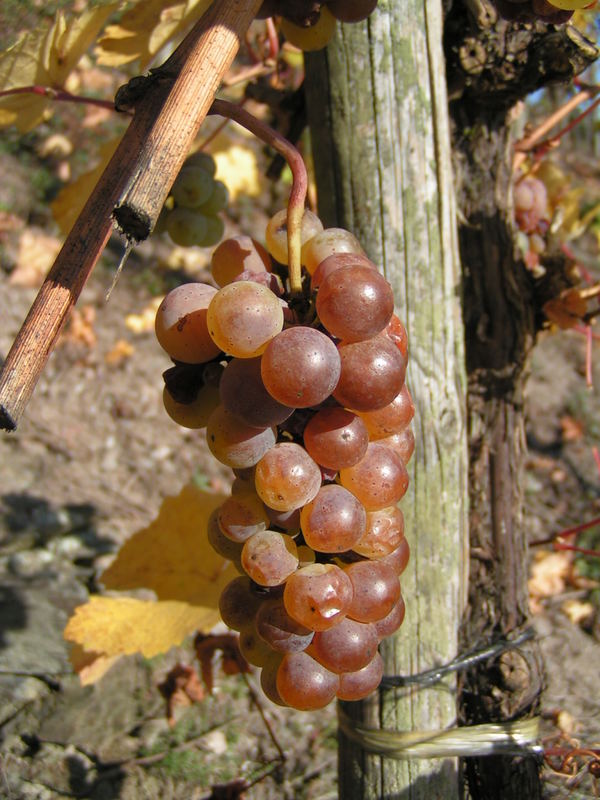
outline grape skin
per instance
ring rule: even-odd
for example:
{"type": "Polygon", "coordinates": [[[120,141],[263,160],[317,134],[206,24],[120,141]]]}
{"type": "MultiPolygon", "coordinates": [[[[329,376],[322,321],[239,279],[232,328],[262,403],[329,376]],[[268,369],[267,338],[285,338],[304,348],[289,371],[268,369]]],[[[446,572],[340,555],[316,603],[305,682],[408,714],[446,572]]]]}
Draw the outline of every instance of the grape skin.
{"type": "Polygon", "coordinates": [[[317,552],[336,553],[350,550],[363,537],[366,527],[366,513],[360,502],[347,490],[336,484],[323,485],[314,499],[303,506],[300,516],[301,527],[306,544],[317,552]]]}
{"type": "Polygon", "coordinates": [[[353,343],[339,343],[338,348],[341,363],[340,378],[332,394],[339,404],[355,411],[371,411],[388,405],[400,391],[404,382],[406,367],[406,362],[392,341],[384,333],[367,340],[353,343]]]}
{"type": "Polygon", "coordinates": [[[242,468],[251,467],[258,463],[268,450],[274,446],[277,435],[276,428],[272,427],[261,429],[247,425],[229,413],[223,406],[219,405],[209,418],[206,429],[206,437],[209,448],[215,457],[225,465],[234,468],[242,468]]]}
{"type": "Polygon", "coordinates": [[[384,670],[383,660],[378,652],[373,659],[364,667],[358,671],[342,673],[340,676],[340,684],[337,694],[337,698],[341,700],[352,701],[363,699],[373,692],[379,685],[383,676],[384,670]]]}
{"type": "Polygon", "coordinates": [[[369,438],[367,428],[360,416],[339,406],[321,408],[309,421],[305,427],[303,437],[306,450],[320,466],[337,471],[342,468],[352,466],[358,462],[365,454],[368,446],[369,438]]]}
{"type": "Polygon", "coordinates": [[[255,478],[256,491],[266,505],[278,511],[291,511],[308,503],[315,497],[321,485],[321,473],[319,467],[302,447],[292,442],[280,442],[266,452],[256,465],[255,478]]]}
{"type": "MultiPolygon", "coordinates": [[[[287,210],[279,210],[270,220],[266,227],[265,240],[268,251],[275,260],[282,264],[288,264],[287,210]]],[[[323,226],[320,220],[314,213],[309,210],[305,210],[303,216],[301,224],[301,243],[302,245],[309,241],[315,235],[323,230],[323,226]]]]}
{"type": "Polygon", "coordinates": [[[289,577],[284,588],[283,599],[288,614],[302,625],[314,631],[323,631],[335,626],[344,618],[352,600],[353,593],[351,581],[342,569],[333,564],[322,564],[316,563],[299,569],[289,577]]]}
{"type": "Polygon", "coordinates": [[[355,466],[340,470],[340,481],[342,485],[354,494],[368,511],[375,511],[397,503],[404,495],[408,487],[408,475],[401,459],[395,451],[377,442],[371,442],[368,447],[366,455],[355,466]]]}
{"type": "Polygon", "coordinates": [[[276,682],[277,693],[287,705],[300,710],[314,710],[325,707],[334,699],[338,690],[340,681],[339,677],[318,663],[305,652],[285,654],[277,671],[276,682]]]}
{"type": "Polygon", "coordinates": [[[220,354],[221,350],[208,334],[207,315],[208,306],[216,292],[215,288],[203,283],[188,283],[175,288],[166,295],[158,309],[155,320],[155,333],[159,343],[172,359],[191,364],[207,362],[220,354]]]}

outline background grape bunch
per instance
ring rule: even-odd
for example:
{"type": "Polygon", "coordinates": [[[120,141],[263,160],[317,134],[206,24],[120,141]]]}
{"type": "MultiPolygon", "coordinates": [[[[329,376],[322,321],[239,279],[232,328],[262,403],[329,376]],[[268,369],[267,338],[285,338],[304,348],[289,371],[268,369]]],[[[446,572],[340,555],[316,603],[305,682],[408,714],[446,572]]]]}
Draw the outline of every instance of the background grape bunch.
{"type": "Polygon", "coordinates": [[[210,154],[198,151],[187,157],[172,187],[156,225],[155,232],[160,233],[166,231],[173,243],[185,247],[195,246],[208,247],[216,245],[222,238],[224,231],[224,224],[219,214],[228,205],[229,193],[224,183],[215,179],[216,163],[210,154]]]}
{"type": "Polygon", "coordinates": [[[184,284],[168,293],[157,312],[156,338],[176,364],[165,373],[164,401],[168,414],[182,426],[205,429],[210,451],[236,473],[230,496],[210,517],[207,534],[213,549],[235,564],[241,574],[224,589],[219,606],[224,623],[239,632],[240,650],[248,661],[261,668],[261,685],[271,701],[303,710],[321,708],[337,697],[348,701],[363,698],[378,686],[384,669],[377,644],[400,627],[405,613],[399,578],[409,558],[402,511],[397,506],[409,486],[406,466],[415,446],[410,424],[415,409],[404,380],[408,353],[406,330],[394,312],[393,291],[348,230],[324,228],[317,216],[305,210],[302,222],[303,291],[291,294],[276,271],[287,263],[287,213],[281,210],[268,222],[265,239],[268,250],[246,235],[224,240],[213,253],[211,267],[216,287],[201,283],[184,284]]]}
{"type": "Polygon", "coordinates": [[[591,0],[495,0],[495,4],[503,17],[511,20],[526,21],[538,19],[549,24],[563,24],[569,21],[575,10],[592,6],[596,3],[591,0]]]}

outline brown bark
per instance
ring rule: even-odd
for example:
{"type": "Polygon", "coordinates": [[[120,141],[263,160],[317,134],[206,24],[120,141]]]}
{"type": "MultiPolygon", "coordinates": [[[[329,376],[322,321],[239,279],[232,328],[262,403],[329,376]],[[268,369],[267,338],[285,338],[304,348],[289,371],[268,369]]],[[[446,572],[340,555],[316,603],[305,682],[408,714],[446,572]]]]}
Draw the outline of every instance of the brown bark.
{"type": "MultiPolygon", "coordinates": [[[[525,448],[523,398],[527,357],[535,341],[543,286],[536,283],[515,251],[511,204],[511,173],[513,149],[510,112],[516,102],[549,81],[571,79],[595,56],[594,48],[572,28],[539,25],[521,26],[496,19],[492,4],[479,2],[454,3],[446,22],[446,48],[454,134],[455,169],[458,180],[458,203],[462,213],[459,236],[463,275],[463,292],[468,380],[470,539],[471,546],[469,600],[461,632],[465,649],[518,631],[528,624],[527,571],[527,545],[522,523],[522,471],[525,448]]],[[[468,671],[461,680],[461,717],[464,724],[514,720],[536,713],[544,679],[536,643],[530,643],[468,671]]],[[[467,759],[464,766],[472,798],[532,800],[541,796],[539,765],[534,758],[501,757],[467,759]]]]}

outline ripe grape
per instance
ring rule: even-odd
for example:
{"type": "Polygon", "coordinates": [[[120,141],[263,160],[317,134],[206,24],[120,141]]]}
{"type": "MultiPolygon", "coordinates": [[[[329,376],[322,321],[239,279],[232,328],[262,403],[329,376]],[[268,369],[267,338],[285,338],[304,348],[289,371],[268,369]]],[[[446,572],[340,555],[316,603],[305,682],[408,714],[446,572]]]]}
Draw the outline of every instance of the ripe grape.
{"type": "Polygon", "coordinates": [[[334,343],[326,335],[315,329],[303,326],[297,326],[284,330],[271,340],[266,347],[262,357],[261,372],[264,384],[268,392],[281,403],[296,408],[305,408],[317,405],[327,399],[337,384],[340,374],[340,355],[334,343]]]}
{"type": "Polygon", "coordinates": [[[271,508],[265,505],[265,510],[270,521],[271,527],[281,528],[292,535],[297,534],[300,530],[300,508],[296,508],[291,510],[283,511],[271,508]]]}
{"type": "Polygon", "coordinates": [[[256,427],[267,427],[280,424],[290,417],[294,409],[275,400],[265,387],[261,375],[261,358],[234,359],[229,362],[222,375],[219,388],[222,403],[226,410],[243,421],[248,425],[256,427]]]}
{"type": "Polygon", "coordinates": [[[284,605],[289,615],[301,624],[314,631],[324,631],[336,625],[344,618],[352,600],[353,592],[351,581],[342,569],[333,564],[316,563],[300,568],[289,577],[286,583],[283,596],[284,605]]]}
{"type": "Polygon", "coordinates": [[[385,330],[386,334],[396,345],[405,359],[408,359],[408,339],[405,327],[396,314],[393,314],[392,317],[385,330]]]}
{"type": "Polygon", "coordinates": [[[401,431],[379,441],[395,450],[400,456],[406,465],[410,460],[414,451],[415,445],[415,439],[413,431],[409,426],[401,431]]]}
{"type": "Polygon", "coordinates": [[[402,461],[395,451],[377,442],[372,442],[368,446],[366,455],[354,466],[340,470],[340,483],[355,495],[364,506],[367,511],[375,511],[398,502],[404,495],[408,487],[408,474],[402,461]]]}
{"type": "Polygon", "coordinates": [[[345,568],[345,572],[350,578],[353,588],[353,600],[347,612],[349,618],[365,623],[372,622],[382,619],[390,612],[400,597],[400,585],[397,574],[391,566],[380,561],[363,560],[351,564],[345,568]]]}
{"type": "Polygon", "coordinates": [[[286,704],[282,699],[277,689],[276,683],[277,673],[283,657],[278,653],[274,653],[272,658],[262,667],[260,677],[260,682],[262,690],[268,699],[272,702],[280,706],[286,706],[286,704]]]}
{"type": "Polygon", "coordinates": [[[387,438],[405,429],[410,423],[414,415],[414,404],[405,383],[401,390],[391,402],[382,408],[370,411],[357,412],[363,421],[372,441],[387,438]]]}
{"type": "Polygon", "coordinates": [[[271,662],[273,654],[272,650],[257,633],[254,624],[241,630],[238,643],[241,655],[251,664],[258,667],[263,668],[271,662]]]}
{"type": "Polygon", "coordinates": [[[210,516],[207,525],[207,538],[210,544],[217,553],[227,560],[239,564],[242,551],[242,545],[224,536],[219,526],[218,519],[218,510],[214,510],[210,516]]]}
{"type": "Polygon", "coordinates": [[[398,576],[404,572],[409,561],[410,554],[410,550],[408,542],[406,538],[402,537],[397,547],[393,551],[381,558],[381,561],[386,563],[392,567],[398,576]]]}
{"type": "Polygon", "coordinates": [[[255,623],[258,634],[273,650],[283,653],[298,652],[306,649],[314,637],[314,632],[299,623],[290,617],[285,608],[282,598],[273,598],[264,602],[257,614],[255,623]]]}
{"type": "Polygon", "coordinates": [[[363,623],[346,617],[332,627],[323,631],[317,631],[308,649],[308,653],[321,664],[329,670],[337,674],[356,671],[366,666],[375,657],[379,640],[375,627],[369,623],[363,623]]]}
{"type": "Polygon", "coordinates": [[[337,693],[337,698],[341,700],[352,701],[363,699],[372,693],[379,685],[383,676],[384,670],[383,660],[378,651],[373,658],[366,666],[359,670],[352,672],[345,672],[340,675],[340,684],[337,693]]]}
{"type": "Polygon", "coordinates": [[[369,411],[381,408],[391,402],[401,389],[405,378],[406,362],[393,342],[383,333],[370,339],[347,344],[343,342],[338,345],[341,364],[340,378],[332,394],[339,404],[356,411],[369,411]]]}
{"type": "Polygon", "coordinates": [[[334,34],[336,22],[335,17],[328,11],[326,7],[322,7],[318,21],[310,27],[302,27],[282,18],[280,26],[282,33],[289,42],[303,51],[312,51],[321,49],[326,46],[334,34]]]}
{"type": "Polygon", "coordinates": [[[372,337],[381,332],[389,324],[394,308],[393,292],[390,285],[381,274],[372,268],[357,265],[337,270],[327,276],[321,283],[316,300],[316,310],[322,324],[332,335],[346,342],[358,342],[372,337]]]}
{"type": "Polygon", "coordinates": [[[211,414],[220,402],[219,390],[213,385],[203,385],[198,391],[196,398],[190,403],[180,403],[175,400],[165,385],[163,392],[163,402],[165,410],[171,419],[182,427],[190,429],[200,429],[205,427],[211,414]]]}
{"type": "Polygon", "coordinates": [[[223,406],[219,405],[209,418],[207,425],[207,441],[209,448],[215,457],[224,464],[233,468],[244,468],[254,466],[275,443],[277,434],[275,427],[269,427],[262,429],[247,425],[227,411],[223,406]]]}
{"type": "Polygon", "coordinates": [[[287,705],[300,710],[315,710],[324,707],[335,698],[340,682],[339,676],[331,672],[313,659],[305,652],[285,654],[277,671],[276,684],[277,692],[281,698],[287,705]]]}
{"type": "MultiPolygon", "coordinates": [[[[283,264],[288,264],[287,210],[284,209],[279,211],[270,219],[266,229],[265,238],[267,249],[274,259],[283,264]]],[[[301,241],[303,245],[315,235],[323,230],[323,226],[320,220],[314,213],[309,210],[305,210],[302,220],[301,227],[301,241]]]]}
{"type": "Polygon", "coordinates": [[[243,493],[233,494],[227,498],[217,511],[218,524],[223,534],[233,541],[242,543],[257,532],[266,530],[269,526],[269,520],[261,500],[254,492],[247,491],[243,493]]]}
{"type": "Polygon", "coordinates": [[[268,253],[257,241],[246,235],[239,235],[224,240],[214,251],[211,258],[211,272],[216,283],[221,287],[232,282],[239,273],[247,271],[262,273],[270,271],[270,259],[268,253]]]}
{"type": "Polygon", "coordinates": [[[303,506],[300,516],[301,528],[306,544],[317,552],[336,553],[349,550],[363,537],[366,527],[366,512],[362,505],[348,490],[336,484],[330,484],[321,487],[314,499],[303,506]]]}
{"type": "Polygon", "coordinates": [[[290,511],[305,505],[315,497],[321,485],[321,473],[319,467],[300,445],[290,442],[280,442],[266,452],[256,465],[255,478],[256,491],[266,505],[280,511],[290,511]]]}
{"type": "Polygon", "coordinates": [[[405,617],[405,603],[401,594],[398,600],[387,616],[373,623],[378,636],[380,640],[389,636],[396,632],[401,626],[405,617]]]}
{"type": "Polygon", "coordinates": [[[368,431],[362,419],[354,413],[336,405],[320,409],[309,421],[304,430],[304,445],[307,451],[319,465],[337,471],[342,468],[354,465],[363,457],[366,452],[369,440],[368,431]]]}
{"type": "Polygon", "coordinates": [[[155,322],[155,332],[159,343],[172,359],[188,363],[202,363],[210,360],[221,353],[219,346],[213,341],[208,332],[207,319],[207,308],[216,291],[214,287],[201,283],[188,283],[175,288],[168,293],[157,310],[155,322]]]}
{"type": "Polygon", "coordinates": [[[235,630],[240,631],[252,624],[258,611],[265,599],[254,591],[252,582],[248,576],[241,575],[228,583],[222,592],[219,601],[219,612],[224,623],[229,627],[235,630]]]}
{"type": "Polygon", "coordinates": [[[210,335],[220,349],[236,357],[249,358],[260,355],[272,338],[283,329],[283,310],[280,301],[268,288],[250,281],[241,281],[228,284],[220,289],[214,296],[209,305],[207,315],[207,324],[210,335]]]}
{"type": "Polygon", "coordinates": [[[298,561],[296,544],[290,536],[275,531],[265,530],[256,533],[244,542],[241,554],[241,563],[244,570],[254,582],[262,586],[276,586],[283,583],[297,569],[298,561]]]}
{"type": "Polygon", "coordinates": [[[376,511],[368,511],[366,517],[366,530],[362,537],[352,548],[355,552],[369,559],[381,559],[389,555],[396,550],[404,539],[404,518],[401,510],[396,506],[389,506],[376,511]]]}
{"type": "MultiPolygon", "coordinates": [[[[315,291],[320,288],[321,283],[333,272],[346,267],[353,266],[361,266],[377,270],[375,264],[362,254],[353,254],[352,253],[336,253],[327,257],[317,265],[315,270],[311,278],[311,290],[315,291]]],[[[310,240],[309,245],[314,241],[310,240]]]]}
{"type": "Polygon", "coordinates": [[[328,228],[313,236],[302,248],[301,261],[312,276],[320,263],[330,256],[343,253],[364,255],[363,250],[357,238],[347,230],[339,228],[328,228]]]}
{"type": "Polygon", "coordinates": [[[378,0],[328,0],[328,8],[336,19],[342,22],[351,23],[360,21],[365,19],[376,9],[378,0]]]}

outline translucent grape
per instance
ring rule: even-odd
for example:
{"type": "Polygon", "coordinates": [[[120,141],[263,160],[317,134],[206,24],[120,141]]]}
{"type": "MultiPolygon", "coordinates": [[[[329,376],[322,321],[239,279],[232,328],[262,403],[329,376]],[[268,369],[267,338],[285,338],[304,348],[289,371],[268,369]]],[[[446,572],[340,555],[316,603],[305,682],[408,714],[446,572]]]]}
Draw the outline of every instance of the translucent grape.
{"type": "Polygon", "coordinates": [[[246,492],[233,495],[227,498],[217,511],[217,515],[219,526],[224,535],[233,541],[242,543],[259,531],[267,530],[269,526],[269,520],[261,500],[254,492],[246,492]]]}
{"type": "Polygon", "coordinates": [[[239,564],[242,551],[242,545],[224,536],[218,524],[218,510],[214,510],[210,516],[207,525],[207,538],[209,543],[217,553],[227,560],[239,564]]]}
{"type": "Polygon", "coordinates": [[[327,228],[314,236],[302,247],[301,258],[303,264],[312,276],[320,263],[330,256],[341,253],[358,254],[363,254],[363,250],[357,238],[347,230],[339,228],[327,228]]]}
{"type": "Polygon", "coordinates": [[[285,608],[282,598],[275,598],[266,601],[262,604],[257,614],[255,623],[258,634],[273,650],[283,653],[298,652],[306,649],[313,639],[314,632],[299,623],[290,617],[285,608]]]}
{"type": "Polygon", "coordinates": [[[380,683],[384,672],[384,667],[383,660],[378,652],[374,657],[366,666],[359,670],[352,672],[347,672],[340,675],[340,684],[336,697],[341,700],[352,701],[360,700],[366,697],[376,690],[380,683]]]}
{"type": "Polygon", "coordinates": [[[350,550],[363,537],[366,526],[366,513],[360,502],[347,490],[336,484],[323,485],[312,501],[303,506],[300,517],[301,527],[306,544],[317,552],[336,553],[350,550]]]}
{"type": "Polygon", "coordinates": [[[391,402],[382,408],[371,411],[358,412],[366,427],[372,441],[386,438],[400,432],[409,425],[414,416],[414,403],[405,383],[401,390],[391,402]]]}
{"type": "Polygon", "coordinates": [[[408,565],[410,554],[410,550],[408,540],[403,537],[396,548],[388,554],[384,556],[381,560],[391,566],[399,577],[408,565]]]}
{"type": "Polygon", "coordinates": [[[319,465],[335,470],[351,466],[359,461],[366,452],[369,439],[368,432],[364,423],[359,416],[339,406],[321,408],[309,421],[304,430],[304,445],[307,451],[319,465]]]}
{"type": "Polygon", "coordinates": [[[182,247],[202,246],[201,245],[208,232],[206,218],[193,209],[182,207],[177,207],[167,212],[165,223],[165,228],[170,238],[173,243],[182,247]]]}
{"type": "Polygon", "coordinates": [[[200,429],[206,427],[209,417],[221,401],[218,388],[210,385],[204,385],[199,390],[195,400],[191,403],[179,403],[172,396],[165,385],[163,392],[163,402],[165,410],[171,419],[182,427],[190,429],[200,429]]]}
{"type": "Polygon", "coordinates": [[[286,583],[283,596],[284,604],[289,615],[301,624],[312,630],[321,631],[328,629],[337,624],[343,619],[352,600],[353,591],[350,579],[341,568],[333,564],[316,563],[301,568],[289,577],[286,583]]]}
{"type": "Polygon", "coordinates": [[[296,408],[304,408],[317,405],[325,400],[336,386],[340,375],[340,356],[334,343],[324,334],[312,328],[301,326],[296,326],[283,331],[269,342],[262,357],[261,371],[264,384],[270,394],[281,403],[296,408]]]}
{"type": "Polygon", "coordinates": [[[194,209],[206,202],[210,197],[213,191],[214,183],[212,175],[200,166],[190,165],[184,165],[175,180],[170,193],[173,197],[177,205],[187,208],[194,209]]]}
{"type": "Polygon", "coordinates": [[[219,389],[222,402],[227,411],[239,418],[247,424],[256,427],[266,427],[280,424],[293,413],[293,409],[278,402],[267,390],[264,385],[261,374],[261,358],[238,359],[234,358],[229,363],[225,369],[221,378],[219,389]]]}
{"type": "Polygon", "coordinates": [[[392,635],[401,627],[405,617],[405,604],[402,596],[401,596],[387,616],[373,623],[377,634],[380,640],[392,635]]]}
{"type": "Polygon", "coordinates": [[[380,273],[370,267],[360,266],[353,266],[336,270],[327,276],[321,283],[316,300],[316,310],[322,324],[332,335],[346,342],[358,342],[372,337],[384,330],[392,317],[394,306],[393,292],[390,285],[380,273]]]}
{"type": "Polygon", "coordinates": [[[273,651],[258,634],[254,625],[241,629],[239,637],[239,647],[241,655],[252,665],[263,668],[272,661],[273,651]]]}
{"type": "Polygon", "coordinates": [[[340,405],[358,411],[371,411],[388,405],[400,391],[404,382],[406,367],[406,362],[392,341],[383,333],[368,340],[347,344],[343,342],[338,346],[341,363],[340,378],[332,394],[340,405]]]}
{"type": "Polygon", "coordinates": [[[377,442],[371,442],[368,447],[366,455],[354,466],[340,470],[340,483],[356,496],[364,506],[367,511],[375,511],[397,503],[404,495],[408,487],[408,474],[402,461],[395,451],[377,442]]]}
{"type": "Polygon", "coordinates": [[[248,358],[260,355],[272,338],[283,329],[283,311],[279,299],[267,288],[254,282],[241,281],[227,284],[215,294],[208,308],[207,323],[210,335],[220,349],[236,357],[248,358]]]}
{"type": "Polygon", "coordinates": [[[155,331],[158,342],[173,360],[192,364],[206,362],[216,357],[221,351],[209,335],[207,323],[207,308],[216,291],[214,287],[201,283],[188,283],[171,290],[163,300],[157,311],[155,322],[155,331]]]}
{"type": "Polygon", "coordinates": [[[413,431],[409,426],[398,433],[380,440],[380,443],[390,447],[398,453],[406,466],[413,454],[415,446],[415,439],[413,431]]]}
{"type": "MultiPolygon", "coordinates": [[[[343,268],[351,266],[361,266],[376,270],[375,264],[362,254],[337,253],[326,258],[318,264],[311,278],[311,290],[315,291],[320,288],[321,284],[331,273],[343,268]]],[[[312,244],[312,240],[307,244],[312,244]]]]}
{"type": "Polygon", "coordinates": [[[405,359],[408,359],[408,339],[405,327],[396,314],[393,314],[392,317],[385,330],[386,335],[394,342],[405,359]]]}
{"type": "MultiPolygon", "coordinates": [[[[265,237],[266,245],[269,252],[277,261],[283,264],[288,264],[287,215],[287,210],[285,209],[277,212],[269,221],[266,228],[265,237]]],[[[323,225],[317,216],[309,210],[305,210],[302,220],[301,227],[301,242],[303,244],[310,240],[313,236],[323,230],[323,225]]]]}
{"type": "Polygon", "coordinates": [[[376,511],[367,512],[366,519],[366,529],[364,535],[352,549],[357,553],[369,559],[381,559],[390,554],[398,547],[404,539],[404,518],[401,510],[396,506],[389,506],[376,511]]]}
{"type": "Polygon", "coordinates": [[[337,624],[328,630],[316,632],[307,653],[329,670],[337,674],[356,671],[366,666],[375,657],[379,640],[375,627],[369,623],[363,623],[346,617],[337,624]]]}
{"type": "Polygon", "coordinates": [[[266,530],[255,534],[244,543],[241,555],[241,563],[243,568],[252,580],[261,586],[276,586],[284,582],[296,569],[298,565],[297,549],[294,540],[288,535],[270,530],[266,530]]]}
{"type": "Polygon", "coordinates": [[[216,283],[221,287],[232,282],[236,276],[245,271],[258,272],[265,272],[270,271],[271,262],[268,253],[257,241],[246,235],[239,235],[224,240],[213,252],[211,260],[211,272],[216,283]]]}
{"type": "Polygon", "coordinates": [[[301,710],[314,710],[325,707],[335,698],[340,682],[339,676],[331,672],[317,662],[304,652],[285,654],[277,671],[276,684],[277,692],[281,698],[288,706],[301,710]]]}
{"type": "Polygon", "coordinates": [[[277,434],[276,427],[261,429],[247,425],[226,411],[223,406],[219,405],[209,418],[207,425],[207,441],[209,448],[215,457],[224,464],[233,468],[244,468],[254,466],[275,443],[277,434]]]}
{"type": "Polygon", "coordinates": [[[280,706],[286,706],[286,704],[282,699],[277,689],[276,683],[277,673],[283,657],[279,654],[274,654],[273,658],[263,666],[260,676],[260,682],[262,690],[266,697],[272,702],[280,706]]]}
{"type": "Polygon", "coordinates": [[[321,473],[317,464],[300,445],[290,442],[280,442],[270,449],[256,464],[255,483],[257,493],[268,507],[281,511],[289,511],[302,506],[311,501],[316,495],[321,485],[321,473]]]}
{"type": "Polygon", "coordinates": [[[219,601],[219,612],[224,623],[229,627],[235,630],[240,631],[253,623],[255,617],[265,598],[258,595],[254,589],[252,581],[246,576],[242,575],[229,582],[222,591],[219,601]]]}
{"type": "MultiPolygon", "coordinates": [[[[211,247],[217,244],[222,239],[225,229],[224,222],[220,217],[202,212],[202,215],[205,221],[206,231],[203,237],[198,243],[199,246],[204,247],[211,247]]],[[[200,215],[200,209],[196,212],[200,215]]]]}
{"type": "Polygon", "coordinates": [[[365,560],[353,563],[345,568],[346,574],[350,577],[353,588],[353,600],[347,612],[349,618],[365,623],[374,622],[384,618],[392,609],[400,597],[400,585],[397,574],[391,566],[379,561],[365,560]]]}

